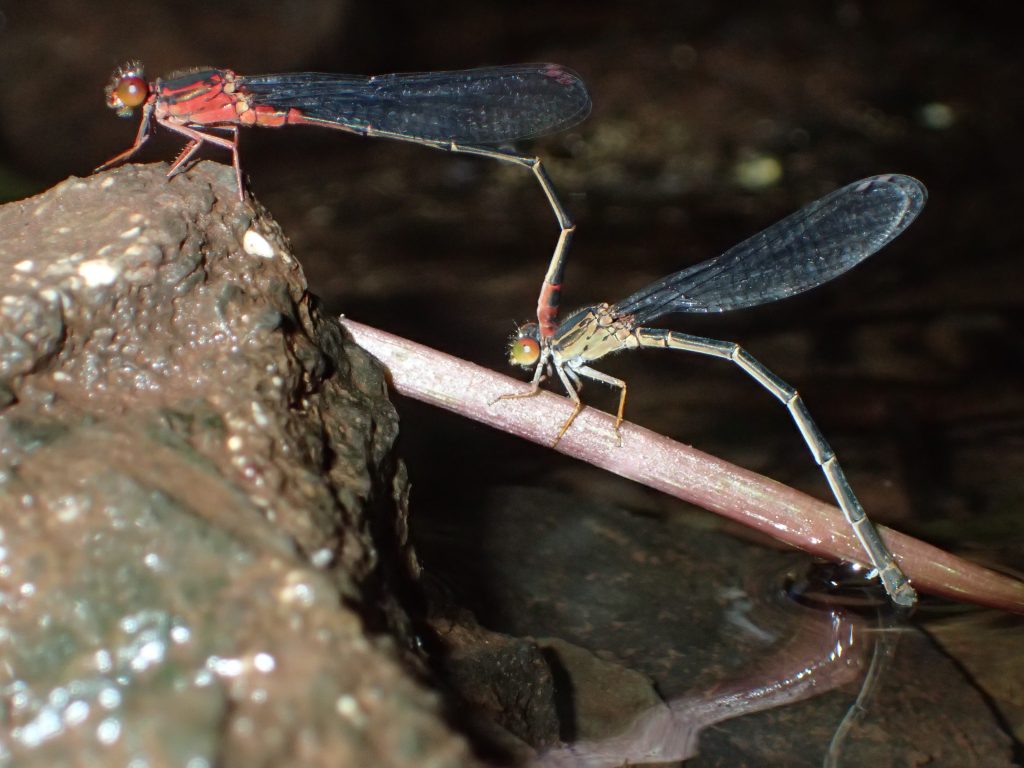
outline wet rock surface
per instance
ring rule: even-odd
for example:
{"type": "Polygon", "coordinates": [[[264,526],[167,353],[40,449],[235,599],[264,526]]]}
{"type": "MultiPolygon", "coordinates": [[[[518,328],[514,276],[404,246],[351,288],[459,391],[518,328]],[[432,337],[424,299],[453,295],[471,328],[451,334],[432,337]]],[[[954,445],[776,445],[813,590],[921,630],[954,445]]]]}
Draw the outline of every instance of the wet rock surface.
{"type": "Polygon", "coordinates": [[[409,622],[393,593],[404,566],[406,475],[393,450],[398,425],[379,370],[317,307],[278,227],[262,212],[238,201],[231,169],[206,163],[168,183],[163,166],[129,167],[83,180],[71,179],[39,196],[0,209],[0,584],[0,765],[258,766],[263,765],[454,766],[472,764],[464,742],[441,721],[437,697],[413,679],[409,622]]]}

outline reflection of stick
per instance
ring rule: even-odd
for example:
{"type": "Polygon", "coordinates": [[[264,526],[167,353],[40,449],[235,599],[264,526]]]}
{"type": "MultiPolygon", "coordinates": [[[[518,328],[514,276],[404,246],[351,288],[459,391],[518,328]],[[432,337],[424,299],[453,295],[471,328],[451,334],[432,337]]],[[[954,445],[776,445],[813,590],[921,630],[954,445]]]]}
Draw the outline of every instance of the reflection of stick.
{"type": "Polygon", "coordinates": [[[687,760],[697,754],[699,734],[705,728],[737,717],[794,703],[822,694],[857,679],[863,666],[866,650],[864,628],[841,612],[835,610],[828,621],[808,620],[801,627],[793,645],[774,656],[774,667],[758,678],[720,686],[706,693],[683,697],[642,713],[624,733],[600,741],[580,742],[540,755],[534,768],[616,768],[626,763],[667,762],[687,760]]]}
{"type": "MultiPolygon", "coordinates": [[[[623,423],[616,437],[613,417],[586,407],[559,443],[556,450],[730,518],[801,549],[832,560],[859,562],[863,551],[838,510],[786,486],[629,423],[623,423]]],[[[571,400],[541,391],[536,397],[494,401],[522,383],[438,351],[344,318],[342,324],[360,345],[387,367],[396,391],[548,447],[574,408],[571,400]]],[[[913,538],[879,526],[882,537],[919,590],[1024,614],[1024,584],[964,560],[913,538]]]]}

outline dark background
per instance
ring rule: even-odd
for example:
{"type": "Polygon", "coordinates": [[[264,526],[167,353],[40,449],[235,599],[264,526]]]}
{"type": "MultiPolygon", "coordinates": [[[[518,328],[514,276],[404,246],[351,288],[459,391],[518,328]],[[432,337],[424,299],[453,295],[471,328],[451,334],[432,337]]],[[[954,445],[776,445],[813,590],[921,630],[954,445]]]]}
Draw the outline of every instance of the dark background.
{"type": "MultiPolygon", "coordinates": [[[[150,78],[191,66],[215,65],[245,73],[302,70],[372,73],[456,68],[526,61],[556,61],[577,70],[590,86],[595,108],[589,120],[569,132],[534,143],[579,227],[570,255],[564,299],[567,308],[626,295],[656,278],[714,254],[842,183],[882,172],[904,172],[924,180],[931,195],[924,213],[901,239],[841,280],[798,299],[720,317],[668,318],[669,327],[739,341],[802,393],[873,518],[992,565],[1018,567],[1024,556],[1024,397],[1021,393],[1021,120],[1022,47],[1012,4],[900,1],[888,3],[546,2],[348,3],[251,0],[133,4],[50,0],[0,6],[0,200],[31,194],[71,174],[81,175],[130,144],[138,123],[119,120],[103,105],[102,87],[118,62],[142,58],[150,78]]],[[[529,320],[557,230],[540,190],[525,170],[400,144],[299,128],[243,133],[241,153],[252,191],[284,226],[316,292],[337,312],[492,367],[505,366],[505,340],[518,320],[529,320]]],[[[602,368],[630,380],[630,419],[822,497],[828,492],[785,411],[728,364],[672,354],[636,353],[611,360],[602,368]]],[[[635,512],[669,514],[683,507],[545,450],[402,400],[403,455],[414,484],[412,511],[424,521],[481,504],[497,488],[519,486],[566,491],[580,503],[614,501],[635,512]]],[[[166,135],[148,145],[143,161],[169,160],[180,144],[166,135]]],[[[614,396],[590,385],[584,396],[597,407],[612,408],[614,396]]]]}

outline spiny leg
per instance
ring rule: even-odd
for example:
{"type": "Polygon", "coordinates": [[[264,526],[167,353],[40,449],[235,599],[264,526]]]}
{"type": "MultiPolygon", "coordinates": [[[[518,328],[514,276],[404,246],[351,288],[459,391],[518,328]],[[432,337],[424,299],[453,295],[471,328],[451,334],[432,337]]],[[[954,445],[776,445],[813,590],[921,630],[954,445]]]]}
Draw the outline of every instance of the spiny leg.
{"type": "Polygon", "coordinates": [[[151,104],[147,103],[143,108],[135,140],[132,146],[99,166],[94,170],[99,171],[117,164],[128,159],[137,152],[148,139],[150,134],[150,120],[153,108],[151,104]]]}
{"type": "Polygon", "coordinates": [[[624,419],[624,409],[627,392],[627,385],[625,381],[611,376],[587,366],[580,366],[567,369],[563,366],[555,366],[562,382],[575,405],[574,412],[561,429],[553,445],[557,445],[582,410],[583,405],[578,393],[581,384],[580,377],[588,378],[619,389],[620,393],[619,401],[614,428],[617,442],[621,446],[621,437],[619,429],[624,419]]]}
{"type": "Polygon", "coordinates": [[[624,419],[624,409],[627,393],[627,384],[624,380],[613,377],[588,366],[580,366],[573,369],[575,374],[600,382],[619,389],[620,393],[619,401],[614,428],[617,434],[621,424],[624,419]]]}
{"type": "Polygon", "coordinates": [[[230,129],[232,133],[232,140],[231,138],[233,163],[236,177],[236,185],[239,196],[239,200],[244,203],[244,190],[242,174],[240,164],[238,144],[239,138],[238,125],[231,125],[230,129]]]}
{"type": "Polygon", "coordinates": [[[183,147],[176,159],[172,163],[168,171],[167,176],[172,177],[177,174],[184,164],[188,162],[197,151],[203,142],[197,139],[193,139],[183,147]]]}
{"type": "Polygon", "coordinates": [[[559,431],[551,445],[552,449],[556,446],[567,431],[574,422],[584,407],[581,398],[579,397],[578,390],[580,383],[578,378],[574,377],[572,372],[567,372],[563,365],[558,365],[557,360],[554,366],[557,374],[574,404],[574,410],[559,431]]]}
{"type": "Polygon", "coordinates": [[[836,455],[811,417],[810,413],[797,391],[777,376],[737,344],[664,330],[640,328],[634,332],[641,346],[671,348],[731,360],[769,392],[785,405],[827,481],[838,504],[890,597],[897,605],[909,607],[916,603],[916,593],[885,544],[856,497],[837,460],[836,455]]]}
{"type": "Polygon", "coordinates": [[[228,130],[232,135],[231,139],[218,136],[186,126],[179,125],[158,119],[159,124],[190,139],[190,142],[172,165],[168,172],[168,177],[174,176],[181,170],[184,163],[193,156],[203,143],[210,143],[231,151],[236,178],[236,182],[240,200],[244,200],[244,195],[238,151],[238,126],[223,126],[223,130],[228,130]]]}
{"type": "MultiPolygon", "coordinates": [[[[571,374],[567,375],[562,365],[555,363],[554,367],[569,396],[574,401],[574,411],[563,425],[552,443],[550,447],[555,447],[572,424],[583,408],[583,404],[577,393],[577,383],[570,378],[571,374]]],[[[544,371],[547,365],[547,359],[550,353],[550,349],[546,347],[541,358],[536,366],[534,376],[529,389],[525,392],[503,394],[491,401],[491,405],[502,400],[510,400],[534,397],[540,393],[540,384],[544,377],[544,371]]]]}
{"type": "Polygon", "coordinates": [[[530,383],[530,387],[526,392],[516,393],[507,393],[499,396],[491,401],[488,405],[492,405],[500,401],[527,398],[535,396],[540,392],[540,384],[545,377],[544,373],[551,355],[551,350],[549,346],[542,343],[540,356],[536,364],[533,377],[530,383]]]}

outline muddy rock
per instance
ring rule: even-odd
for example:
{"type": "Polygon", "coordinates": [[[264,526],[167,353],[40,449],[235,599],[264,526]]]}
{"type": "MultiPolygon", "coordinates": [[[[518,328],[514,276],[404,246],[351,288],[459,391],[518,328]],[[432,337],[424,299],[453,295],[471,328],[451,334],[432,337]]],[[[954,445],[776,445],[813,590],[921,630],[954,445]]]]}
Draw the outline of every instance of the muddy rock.
{"type": "Polygon", "coordinates": [[[169,182],[163,166],[127,167],[85,179],[70,179],[38,197],[0,207],[0,716],[0,765],[297,766],[456,766],[473,764],[463,741],[443,725],[436,696],[414,680],[409,623],[392,590],[413,561],[405,548],[405,475],[392,450],[398,426],[378,367],[344,338],[336,322],[320,312],[278,227],[264,212],[238,200],[230,168],[205,163],[169,182]]]}

